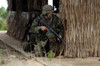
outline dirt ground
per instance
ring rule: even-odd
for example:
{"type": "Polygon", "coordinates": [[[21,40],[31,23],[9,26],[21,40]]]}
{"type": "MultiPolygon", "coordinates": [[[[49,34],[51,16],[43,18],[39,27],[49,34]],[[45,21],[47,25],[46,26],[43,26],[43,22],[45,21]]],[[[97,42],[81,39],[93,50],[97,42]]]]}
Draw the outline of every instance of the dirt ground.
{"type": "MultiPolygon", "coordinates": [[[[5,45],[0,46],[1,49],[1,46],[2,48],[2,53],[0,57],[1,57],[0,63],[1,65],[0,66],[47,66],[45,65],[44,65],[41,63],[34,60],[34,58],[28,59],[20,53],[11,48],[6,46],[6,49],[5,47],[2,47],[3,46],[5,45]]],[[[37,59],[42,61],[46,63],[47,65],[48,66],[100,66],[100,63],[99,58],[95,57],[96,58],[83,58],[85,59],[79,58],[61,58],[63,59],[53,58],[50,62],[48,58],[44,58],[40,57],[41,58],[37,58],[37,59]]]]}
{"type": "MultiPolygon", "coordinates": [[[[50,61],[46,56],[45,58],[41,57],[27,58],[18,51],[17,51],[14,49],[5,44],[0,40],[0,66],[100,66],[100,58],[99,57],[95,57],[83,58],[62,58],[64,57],[60,58],[54,58],[50,61]],[[37,61],[38,60],[40,61],[37,61]]],[[[2,32],[0,33],[4,33],[6,32],[2,32]]]]}

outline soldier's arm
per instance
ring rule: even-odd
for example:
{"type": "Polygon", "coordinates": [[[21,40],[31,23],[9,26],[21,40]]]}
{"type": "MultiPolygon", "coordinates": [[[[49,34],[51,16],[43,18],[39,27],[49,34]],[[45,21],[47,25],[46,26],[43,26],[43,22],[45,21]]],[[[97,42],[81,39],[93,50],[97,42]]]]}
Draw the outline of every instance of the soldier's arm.
{"type": "Polygon", "coordinates": [[[39,31],[40,27],[38,21],[35,19],[32,24],[31,29],[30,29],[32,33],[39,33],[39,31]]]}
{"type": "Polygon", "coordinates": [[[64,27],[62,23],[61,19],[58,19],[58,26],[59,36],[60,34],[63,39],[64,33],[64,27]]]}

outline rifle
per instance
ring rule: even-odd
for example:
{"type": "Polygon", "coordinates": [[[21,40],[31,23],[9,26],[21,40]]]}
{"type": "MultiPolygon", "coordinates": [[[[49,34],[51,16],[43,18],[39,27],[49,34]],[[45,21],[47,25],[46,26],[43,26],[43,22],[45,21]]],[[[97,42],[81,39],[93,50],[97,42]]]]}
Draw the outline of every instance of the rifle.
{"type": "Polygon", "coordinates": [[[38,15],[37,19],[38,21],[46,27],[47,27],[49,31],[53,33],[56,37],[60,39],[60,41],[64,43],[66,46],[66,42],[54,31],[48,24],[45,23],[47,22],[43,21],[38,15]]]}
{"type": "Polygon", "coordinates": [[[37,16],[38,15],[42,12],[41,11],[36,9],[30,9],[28,13],[29,13],[28,21],[26,25],[26,28],[24,34],[22,38],[22,41],[24,41],[26,37],[27,41],[31,40],[29,38],[29,32],[28,32],[30,29],[33,21],[37,16]]]}

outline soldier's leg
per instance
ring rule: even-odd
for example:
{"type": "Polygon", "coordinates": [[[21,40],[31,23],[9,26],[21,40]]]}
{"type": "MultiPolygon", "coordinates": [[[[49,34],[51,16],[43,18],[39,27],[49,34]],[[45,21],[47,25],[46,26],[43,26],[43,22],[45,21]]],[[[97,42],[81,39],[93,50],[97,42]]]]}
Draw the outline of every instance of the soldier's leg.
{"type": "Polygon", "coordinates": [[[57,45],[56,41],[57,43],[57,40],[54,34],[50,33],[47,34],[47,35],[49,42],[50,50],[53,50],[51,51],[56,52],[57,45]]]}
{"type": "Polygon", "coordinates": [[[41,49],[42,51],[41,47],[40,42],[37,42],[37,45],[34,45],[34,48],[35,56],[39,57],[43,55],[42,54],[41,49]]]}
{"type": "Polygon", "coordinates": [[[29,52],[33,51],[34,47],[34,45],[35,43],[36,45],[35,38],[34,34],[30,34],[29,39],[29,41],[24,42],[22,45],[24,51],[29,52]]]}
{"type": "Polygon", "coordinates": [[[44,46],[45,46],[48,40],[44,40],[46,41],[38,41],[36,46],[35,44],[34,50],[35,52],[36,57],[37,56],[42,56],[46,53],[45,50],[44,46]]]}

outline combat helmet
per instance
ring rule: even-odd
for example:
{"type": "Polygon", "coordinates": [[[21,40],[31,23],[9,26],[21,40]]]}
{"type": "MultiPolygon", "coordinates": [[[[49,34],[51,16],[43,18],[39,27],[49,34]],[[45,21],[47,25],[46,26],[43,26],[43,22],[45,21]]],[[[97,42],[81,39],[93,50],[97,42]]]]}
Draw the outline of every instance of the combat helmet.
{"type": "Polygon", "coordinates": [[[54,12],[53,9],[54,8],[50,5],[44,5],[42,10],[42,14],[44,14],[54,12]]]}

